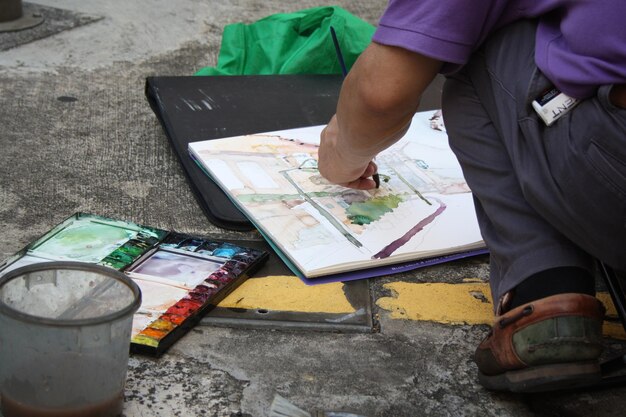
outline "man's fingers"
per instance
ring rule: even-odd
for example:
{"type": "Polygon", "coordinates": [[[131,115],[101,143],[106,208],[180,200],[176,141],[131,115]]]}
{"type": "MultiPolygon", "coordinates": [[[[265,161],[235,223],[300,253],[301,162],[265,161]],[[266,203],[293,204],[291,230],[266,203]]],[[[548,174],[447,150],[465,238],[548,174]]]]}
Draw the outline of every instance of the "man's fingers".
{"type": "Polygon", "coordinates": [[[371,176],[378,172],[377,164],[375,162],[371,161],[370,161],[368,165],[362,175],[363,178],[366,178],[371,176]]]}
{"type": "Polygon", "coordinates": [[[376,184],[374,180],[370,177],[371,178],[360,178],[351,182],[342,184],[339,185],[353,189],[364,190],[376,189],[376,184]]]}

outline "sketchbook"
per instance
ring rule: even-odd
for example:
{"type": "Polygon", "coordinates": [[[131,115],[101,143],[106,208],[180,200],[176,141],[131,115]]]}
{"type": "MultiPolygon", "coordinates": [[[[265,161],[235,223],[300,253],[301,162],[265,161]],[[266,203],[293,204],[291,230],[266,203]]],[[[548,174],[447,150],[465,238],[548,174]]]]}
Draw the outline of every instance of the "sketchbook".
{"type": "Polygon", "coordinates": [[[471,193],[465,181],[460,167],[449,146],[441,111],[417,112],[409,130],[401,140],[376,157],[382,184],[379,189],[364,191],[354,190],[328,183],[317,171],[317,150],[323,125],[189,143],[189,153],[199,166],[212,178],[259,230],[296,275],[309,279],[331,275],[370,270],[419,260],[475,251],[483,253],[485,246],[478,227],[471,193]]]}
{"type": "Polygon", "coordinates": [[[98,264],[123,272],[136,282],[141,290],[142,298],[141,306],[133,318],[131,338],[131,352],[159,356],[250,275],[257,271],[268,258],[268,252],[225,242],[144,226],[129,222],[85,213],[76,213],[0,264],[0,277],[13,269],[32,264],[50,261],[71,261],[98,264]]]}

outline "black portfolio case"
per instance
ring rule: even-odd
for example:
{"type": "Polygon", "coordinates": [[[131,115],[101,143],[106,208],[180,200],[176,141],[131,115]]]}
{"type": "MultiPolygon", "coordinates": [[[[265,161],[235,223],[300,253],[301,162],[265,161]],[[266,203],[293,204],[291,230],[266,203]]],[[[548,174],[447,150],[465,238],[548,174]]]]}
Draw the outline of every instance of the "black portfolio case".
{"type": "Polygon", "coordinates": [[[253,226],[220,189],[195,163],[188,155],[187,144],[195,141],[294,128],[327,123],[334,113],[342,80],[342,76],[328,75],[260,75],[256,76],[165,76],[147,77],[145,92],[151,107],[158,118],[187,176],[188,181],[200,205],[212,223],[225,229],[241,231],[253,230],[253,226]]]}

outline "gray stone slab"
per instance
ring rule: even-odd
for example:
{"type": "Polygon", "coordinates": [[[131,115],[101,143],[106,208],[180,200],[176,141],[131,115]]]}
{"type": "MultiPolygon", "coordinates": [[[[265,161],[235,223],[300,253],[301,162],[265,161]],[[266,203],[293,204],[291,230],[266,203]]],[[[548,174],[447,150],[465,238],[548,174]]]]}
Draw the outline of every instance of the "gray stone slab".
{"type": "Polygon", "coordinates": [[[6,50],[41,39],[45,38],[63,31],[68,30],[100,20],[102,16],[95,16],[32,3],[23,3],[23,16],[22,20],[33,20],[34,26],[19,30],[13,30],[12,22],[5,22],[0,25],[0,51],[6,50]],[[34,24],[39,21],[42,23],[34,24]]]}
{"type": "Polygon", "coordinates": [[[343,283],[343,292],[355,311],[351,313],[322,313],[287,311],[278,311],[263,309],[242,309],[217,307],[211,311],[201,320],[200,325],[211,326],[220,326],[238,328],[277,330],[323,331],[349,333],[368,333],[374,331],[372,312],[372,302],[368,279],[343,283]]]}

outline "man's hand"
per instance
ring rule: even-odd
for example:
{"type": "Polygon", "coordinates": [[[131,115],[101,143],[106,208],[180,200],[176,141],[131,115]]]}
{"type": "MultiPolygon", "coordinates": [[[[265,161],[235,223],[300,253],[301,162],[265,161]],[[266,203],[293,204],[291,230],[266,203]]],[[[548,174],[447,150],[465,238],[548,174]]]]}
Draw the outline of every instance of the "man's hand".
{"type": "Polygon", "coordinates": [[[318,166],[320,173],[331,182],[350,188],[366,190],[376,188],[376,182],[371,178],[373,174],[377,173],[377,166],[371,159],[363,158],[359,159],[349,154],[349,148],[347,156],[345,151],[339,142],[337,120],[336,116],[333,116],[331,120],[321,133],[318,166]]]}
{"type": "Polygon", "coordinates": [[[439,71],[441,62],[404,49],[372,43],[368,47],[358,59],[343,83],[336,114],[321,134],[318,158],[318,165],[321,175],[333,183],[356,189],[372,189],[376,187],[375,181],[370,177],[377,172],[377,166],[373,161],[375,156],[401,138],[406,132],[419,103],[420,96],[439,71]]]}

